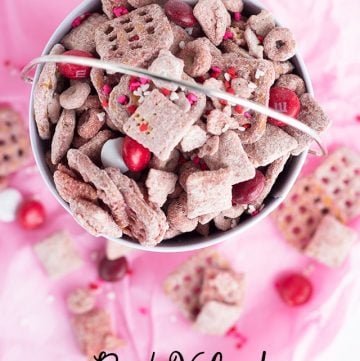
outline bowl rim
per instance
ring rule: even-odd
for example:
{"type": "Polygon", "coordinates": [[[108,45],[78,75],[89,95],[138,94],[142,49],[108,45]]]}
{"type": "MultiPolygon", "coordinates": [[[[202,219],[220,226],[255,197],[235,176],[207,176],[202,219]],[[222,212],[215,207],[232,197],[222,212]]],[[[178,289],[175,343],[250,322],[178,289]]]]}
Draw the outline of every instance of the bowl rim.
{"type": "MultiPolygon", "coordinates": [[[[212,246],[239,235],[264,219],[279,206],[291,189],[299,175],[304,164],[308,153],[308,149],[299,155],[288,160],[286,167],[286,179],[280,184],[278,184],[279,178],[272,189],[276,188],[275,194],[270,194],[271,198],[260,212],[256,216],[250,217],[242,222],[234,228],[225,232],[220,231],[207,237],[188,234],[181,235],[170,240],[167,240],[154,247],[148,247],[141,245],[138,241],[125,238],[112,238],[104,237],[123,245],[135,249],[149,252],[164,253],[171,253],[192,251],[212,246]],[[187,240],[191,236],[191,241],[187,240]]],[[[38,66],[35,75],[30,95],[29,114],[29,129],[31,145],[36,164],[42,177],[51,193],[68,213],[72,215],[69,205],[60,197],[55,187],[52,175],[45,160],[45,153],[43,150],[43,142],[39,137],[34,117],[33,103],[34,101],[34,90],[43,66],[38,66]]],[[[62,38],[71,28],[71,24],[74,18],[88,11],[100,6],[100,0],[85,0],[68,14],[56,29],[51,36],[43,50],[42,55],[48,54],[51,48],[62,39],[62,38]]],[[[295,56],[291,59],[293,63],[305,82],[308,94],[314,95],[312,84],[308,71],[301,54],[297,51],[295,56]]],[[[255,0],[244,0],[245,8],[251,8],[251,13],[257,13],[265,7],[259,2],[255,0]]],[[[276,20],[277,25],[281,25],[280,21],[276,20]]],[[[282,171],[283,178],[285,173],[282,171]]]]}

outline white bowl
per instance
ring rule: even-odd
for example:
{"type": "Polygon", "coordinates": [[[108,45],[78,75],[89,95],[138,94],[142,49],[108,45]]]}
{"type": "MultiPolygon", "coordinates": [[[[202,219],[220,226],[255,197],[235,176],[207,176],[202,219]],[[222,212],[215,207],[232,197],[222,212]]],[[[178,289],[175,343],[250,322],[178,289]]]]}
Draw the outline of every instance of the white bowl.
{"type": "MultiPolygon", "coordinates": [[[[125,237],[121,239],[112,239],[126,246],[146,251],[161,252],[178,252],[195,250],[214,245],[237,235],[254,226],[276,209],[286,196],[294,184],[299,175],[305,161],[308,151],[304,151],[300,156],[290,158],[281,174],[277,180],[270,194],[265,201],[265,206],[258,215],[245,219],[235,228],[226,232],[219,231],[214,233],[207,237],[200,236],[194,233],[180,235],[174,239],[165,241],[156,247],[152,248],[144,247],[135,240],[125,237]]],[[[34,87],[39,77],[42,67],[39,66],[36,72],[32,89],[29,114],[31,144],[36,162],[42,176],[46,184],[54,196],[63,207],[71,214],[68,204],[59,195],[55,187],[52,175],[47,165],[45,158],[44,143],[39,137],[34,118],[33,105],[33,99],[34,87]]],[[[50,50],[56,43],[60,42],[63,37],[71,28],[72,21],[78,16],[86,12],[99,10],[100,6],[100,0],[85,0],[73,11],[69,14],[52,35],[43,52],[44,55],[48,54],[50,50]]],[[[307,88],[307,92],[313,94],[313,90],[310,78],[308,72],[301,56],[298,53],[292,60],[298,74],[304,79],[307,88]]],[[[248,14],[256,14],[260,12],[263,7],[256,1],[250,0],[244,0],[245,7],[244,12],[248,14]]]]}

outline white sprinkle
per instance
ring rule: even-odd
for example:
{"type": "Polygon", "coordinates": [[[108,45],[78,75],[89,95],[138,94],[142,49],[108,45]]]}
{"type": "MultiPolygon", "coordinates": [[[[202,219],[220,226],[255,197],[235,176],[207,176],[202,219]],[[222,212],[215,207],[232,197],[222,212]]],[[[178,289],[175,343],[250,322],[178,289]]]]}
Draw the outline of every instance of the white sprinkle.
{"type": "Polygon", "coordinates": [[[244,132],[246,129],[247,128],[241,127],[238,128],[239,131],[244,132]]]}
{"type": "Polygon", "coordinates": [[[98,118],[100,122],[105,122],[105,118],[106,116],[105,112],[102,112],[97,114],[97,118],[98,118]]]}
{"type": "Polygon", "coordinates": [[[144,84],[140,86],[141,90],[144,92],[148,90],[150,86],[150,84],[146,83],[148,84],[144,84]]]}
{"type": "Polygon", "coordinates": [[[186,87],[180,86],[180,88],[184,93],[186,91],[186,87]]]}
{"type": "Polygon", "coordinates": [[[257,210],[256,209],[253,205],[248,205],[248,210],[247,208],[248,213],[252,214],[253,213],[257,210]]]}
{"type": "Polygon", "coordinates": [[[187,27],[189,28],[185,28],[185,31],[190,35],[192,35],[193,31],[193,28],[191,27],[187,27]]]}
{"type": "Polygon", "coordinates": [[[116,299],[116,295],[115,292],[110,292],[106,295],[108,299],[108,300],[112,301],[116,299]]]}
{"type": "Polygon", "coordinates": [[[228,125],[227,123],[222,129],[222,133],[225,133],[230,127],[229,123],[228,125]]]}
{"type": "Polygon", "coordinates": [[[55,297],[53,295],[49,294],[46,298],[46,302],[49,303],[53,303],[55,299],[55,297]]]}
{"type": "Polygon", "coordinates": [[[136,90],[132,93],[136,96],[141,96],[142,95],[142,91],[141,88],[138,88],[138,90],[136,90]]]}
{"type": "Polygon", "coordinates": [[[230,74],[226,73],[225,72],[224,77],[226,81],[230,81],[231,78],[230,74]]]}
{"type": "Polygon", "coordinates": [[[169,99],[172,101],[178,100],[179,98],[178,94],[176,92],[172,92],[170,95],[169,99]]]}
{"type": "Polygon", "coordinates": [[[179,47],[180,49],[184,49],[186,45],[184,41],[180,41],[179,43],[179,47]]]}
{"type": "Polygon", "coordinates": [[[145,91],[143,95],[146,96],[150,95],[151,93],[151,91],[145,91]]]}
{"type": "Polygon", "coordinates": [[[138,103],[143,103],[144,99],[144,96],[140,96],[138,100],[138,103]]]}
{"type": "Polygon", "coordinates": [[[248,87],[251,89],[256,89],[257,87],[257,85],[255,83],[251,82],[249,82],[248,87]]]}
{"type": "Polygon", "coordinates": [[[256,70],[255,79],[258,79],[264,76],[265,74],[265,72],[259,69],[256,70]]]}

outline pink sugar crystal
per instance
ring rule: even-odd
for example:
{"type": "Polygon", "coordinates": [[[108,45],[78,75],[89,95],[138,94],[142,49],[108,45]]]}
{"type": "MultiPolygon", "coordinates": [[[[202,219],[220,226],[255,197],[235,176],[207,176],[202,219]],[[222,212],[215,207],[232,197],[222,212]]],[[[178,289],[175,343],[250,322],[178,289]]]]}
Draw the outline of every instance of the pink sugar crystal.
{"type": "Polygon", "coordinates": [[[112,89],[110,85],[106,84],[104,85],[103,85],[102,89],[102,93],[107,96],[111,93],[112,89]]]}
{"type": "Polygon", "coordinates": [[[121,104],[121,105],[125,105],[128,104],[129,100],[129,99],[126,95],[122,95],[118,97],[117,102],[121,104]]]}
{"type": "Polygon", "coordinates": [[[242,17],[241,13],[240,12],[236,12],[232,15],[234,15],[234,20],[236,21],[240,21],[242,17]]]}
{"type": "Polygon", "coordinates": [[[129,90],[132,92],[136,91],[141,85],[141,82],[139,81],[131,81],[129,84],[129,90]]]}
{"type": "Polygon", "coordinates": [[[195,104],[198,100],[198,98],[196,94],[192,93],[188,93],[187,96],[186,96],[191,105],[195,104]]]}
{"type": "Polygon", "coordinates": [[[121,6],[113,8],[113,14],[117,17],[119,17],[123,15],[128,14],[129,10],[124,7],[121,6]]]}
{"type": "Polygon", "coordinates": [[[223,39],[226,40],[233,39],[234,35],[231,30],[227,29],[224,35],[223,39]]]}

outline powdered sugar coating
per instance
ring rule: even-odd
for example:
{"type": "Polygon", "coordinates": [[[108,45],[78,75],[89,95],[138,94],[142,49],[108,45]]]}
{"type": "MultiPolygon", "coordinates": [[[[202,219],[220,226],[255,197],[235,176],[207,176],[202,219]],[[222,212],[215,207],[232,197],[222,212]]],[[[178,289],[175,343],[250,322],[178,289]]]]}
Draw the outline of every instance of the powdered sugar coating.
{"type": "Polygon", "coordinates": [[[91,91],[90,86],[85,82],[80,82],[78,81],[61,93],[59,99],[60,105],[65,109],[70,110],[80,108],[84,104],[88,97],[91,91]]]}
{"type": "Polygon", "coordinates": [[[275,28],[267,34],[264,40],[264,51],[268,58],[274,61],[286,61],[290,59],[295,55],[296,51],[296,43],[293,35],[289,29],[285,28],[275,28]]]}

